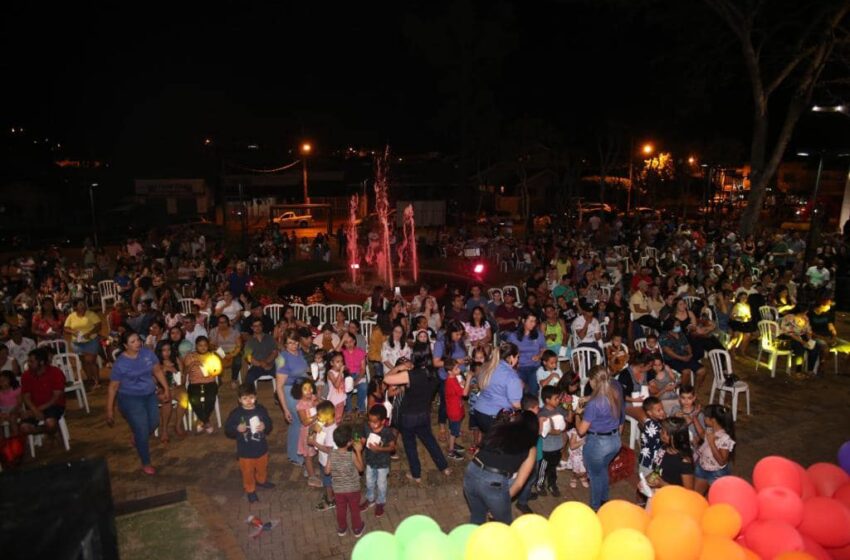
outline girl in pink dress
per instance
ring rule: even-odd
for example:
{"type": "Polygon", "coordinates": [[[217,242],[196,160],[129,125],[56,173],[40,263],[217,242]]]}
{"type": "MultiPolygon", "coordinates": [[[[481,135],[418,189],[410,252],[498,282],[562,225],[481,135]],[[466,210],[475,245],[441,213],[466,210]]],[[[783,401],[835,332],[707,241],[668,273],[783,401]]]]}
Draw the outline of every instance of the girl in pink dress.
{"type": "Polygon", "coordinates": [[[330,354],[329,361],[329,367],[326,376],[326,382],[328,389],[327,399],[335,406],[335,423],[340,424],[342,420],[347,395],[345,389],[345,365],[343,355],[338,352],[330,354]]]}
{"type": "Polygon", "coordinates": [[[297,453],[305,458],[304,464],[308,475],[308,486],[322,488],[322,483],[315,473],[313,458],[317,453],[316,448],[308,445],[307,441],[310,430],[315,423],[317,413],[316,408],[319,402],[315,394],[315,382],[309,378],[304,378],[293,384],[291,392],[293,398],[297,399],[296,410],[301,423],[298,441],[297,453]]]}

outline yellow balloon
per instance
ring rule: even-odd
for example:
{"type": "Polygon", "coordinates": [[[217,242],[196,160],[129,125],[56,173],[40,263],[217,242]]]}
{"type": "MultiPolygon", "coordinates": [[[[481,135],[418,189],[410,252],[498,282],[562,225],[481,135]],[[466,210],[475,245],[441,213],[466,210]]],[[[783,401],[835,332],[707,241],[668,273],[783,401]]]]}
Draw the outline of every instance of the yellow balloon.
{"type": "Polygon", "coordinates": [[[526,558],[526,551],[522,541],[508,525],[498,522],[489,522],[478,527],[470,536],[467,542],[464,560],[514,560],[526,558]]]}
{"type": "Polygon", "coordinates": [[[557,560],[557,550],[556,541],[549,522],[545,517],[535,514],[527,514],[519,517],[511,524],[511,528],[523,543],[526,549],[527,560],[557,560]]]}
{"type": "Polygon", "coordinates": [[[214,377],[219,375],[222,371],[222,363],[218,355],[211,353],[204,358],[202,367],[205,372],[207,376],[214,377]]]}
{"type": "Polygon", "coordinates": [[[630,502],[623,500],[611,500],[603,505],[597,513],[603,529],[603,537],[606,537],[613,532],[622,528],[630,528],[638,531],[644,533],[650,520],[650,517],[646,510],[630,502]]]}
{"type": "Polygon", "coordinates": [[[641,532],[635,529],[629,528],[623,528],[615,530],[606,536],[602,544],[600,554],[598,560],[621,560],[625,559],[634,560],[654,560],[655,556],[655,552],[651,541],[641,532]]]}
{"type": "Polygon", "coordinates": [[[572,501],[559,505],[552,513],[549,519],[550,525],[555,537],[560,557],[572,560],[596,560],[602,543],[602,526],[596,514],[590,507],[583,503],[572,501]]]}

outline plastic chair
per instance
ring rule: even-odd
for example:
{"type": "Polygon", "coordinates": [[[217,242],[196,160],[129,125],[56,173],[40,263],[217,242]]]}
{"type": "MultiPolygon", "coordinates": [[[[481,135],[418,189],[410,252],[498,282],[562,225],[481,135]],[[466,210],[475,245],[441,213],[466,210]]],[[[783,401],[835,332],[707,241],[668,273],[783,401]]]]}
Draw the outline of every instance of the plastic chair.
{"type": "Polygon", "coordinates": [[[759,307],[759,313],[762,320],[777,322],[779,321],[779,314],[777,308],[770,306],[767,305],[759,307]]]}
{"type": "Polygon", "coordinates": [[[636,450],[639,448],[638,444],[640,440],[640,431],[639,422],[634,418],[630,416],[626,415],[626,419],[629,425],[629,447],[636,450]]]}
{"type": "Polygon", "coordinates": [[[311,304],[306,307],[306,314],[308,318],[317,317],[319,320],[320,324],[324,324],[326,321],[326,306],[323,304],[316,303],[318,304],[311,304]]]}
{"type": "Polygon", "coordinates": [[[503,295],[509,291],[513,291],[515,296],[515,300],[518,307],[521,301],[522,301],[520,295],[520,291],[518,287],[514,285],[507,285],[502,287],[502,291],[503,295]]]}
{"type": "Polygon", "coordinates": [[[377,322],[373,320],[362,320],[360,323],[360,329],[368,344],[370,340],[373,328],[377,322]]]}
{"type": "Polygon", "coordinates": [[[346,315],[348,321],[355,320],[360,320],[362,316],[363,309],[361,305],[353,304],[348,304],[344,308],[346,315]]]}
{"type": "Polygon", "coordinates": [[[701,301],[701,298],[696,296],[684,296],[682,299],[685,301],[687,306],[689,310],[692,310],[696,302],[701,301]]]}
{"type": "Polygon", "coordinates": [[[592,348],[584,347],[573,348],[571,357],[573,370],[579,374],[581,382],[581,394],[583,394],[584,388],[588,380],[587,374],[593,366],[603,364],[603,358],[600,351],[592,348]]]}
{"type": "Polygon", "coordinates": [[[190,314],[193,312],[194,300],[191,298],[182,298],[178,300],[180,310],[183,315],[190,314]]]}
{"type": "Polygon", "coordinates": [[[761,336],[759,346],[759,350],[756,365],[756,372],[761,364],[760,360],[763,352],[767,353],[769,360],[767,365],[771,372],[771,378],[775,377],[776,365],[777,358],[781,356],[787,357],[787,362],[786,373],[790,374],[792,359],[792,352],[788,349],[781,349],[777,348],[777,339],[779,331],[779,326],[776,322],[767,320],[758,321],[758,328],[761,336]]]}
{"type": "Polygon", "coordinates": [[[306,308],[303,304],[299,303],[294,303],[289,306],[293,308],[295,319],[301,321],[306,321],[306,308]]]}
{"type": "MultiPolygon", "coordinates": [[[[64,415],[58,420],[59,431],[62,439],[63,445],[66,451],[70,451],[70,437],[68,427],[64,415]]],[[[28,437],[28,442],[30,450],[31,456],[35,458],[35,446],[42,446],[44,434],[30,434],[28,437]]]]}
{"type": "Polygon", "coordinates": [[[118,298],[117,286],[113,280],[105,280],[98,282],[98,291],[100,295],[100,300],[103,314],[106,314],[107,304],[107,300],[111,301],[113,306],[118,298]]]}
{"type": "Polygon", "coordinates": [[[278,323],[283,313],[284,305],[280,304],[268,304],[263,309],[263,314],[269,316],[272,320],[274,324],[278,323]]]}
{"type": "Polygon", "coordinates": [[[335,323],[336,319],[336,315],[338,311],[345,311],[345,306],[338,304],[327,304],[325,314],[326,312],[325,322],[335,323]]]}
{"type": "Polygon", "coordinates": [[[726,393],[732,393],[732,408],[733,420],[737,422],[738,397],[740,393],[745,393],[746,399],[746,409],[747,415],[750,415],[750,396],[748,384],[743,381],[736,381],[733,386],[727,386],[725,382],[725,376],[733,374],[731,356],[726,350],[710,350],[708,354],[711,364],[714,378],[710,394],[710,404],[714,402],[715,393],[718,392],[718,402],[722,405],[724,402],[726,393]]]}
{"type": "MultiPolygon", "coordinates": [[[[611,347],[613,343],[609,341],[602,344],[602,354],[604,365],[608,366],[607,357],[607,350],[611,347]]],[[[628,355],[629,353],[628,346],[624,343],[620,343],[621,349],[625,350],[628,355]]]]}
{"type": "MultiPolygon", "coordinates": [[[[193,427],[195,423],[195,416],[192,409],[191,401],[187,400],[187,406],[186,413],[184,416],[185,426],[188,432],[190,427],[193,427]]],[[[217,393],[214,410],[216,417],[217,425],[220,430],[222,426],[220,408],[220,399],[217,393]]],[[[187,389],[188,387],[188,375],[187,377],[187,389]]]]}
{"type": "Polygon", "coordinates": [[[645,338],[638,338],[634,340],[634,347],[636,352],[639,353],[643,352],[643,351],[647,346],[647,339],[645,338]]]}
{"type": "Polygon", "coordinates": [[[62,339],[58,339],[54,340],[50,340],[39,342],[37,345],[38,348],[47,348],[50,353],[57,355],[69,352],[69,346],[66,340],[62,339]]]}
{"type": "Polygon", "coordinates": [[[487,293],[490,300],[494,300],[494,293],[498,293],[500,297],[500,301],[503,301],[503,293],[502,289],[498,288],[490,288],[487,293]]]}
{"type": "Polygon", "coordinates": [[[80,358],[76,353],[57,353],[53,359],[53,365],[63,371],[66,380],[65,393],[75,393],[78,401],[79,408],[85,408],[86,413],[90,413],[90,409],[82,376],[82,367],[80,358]]]}

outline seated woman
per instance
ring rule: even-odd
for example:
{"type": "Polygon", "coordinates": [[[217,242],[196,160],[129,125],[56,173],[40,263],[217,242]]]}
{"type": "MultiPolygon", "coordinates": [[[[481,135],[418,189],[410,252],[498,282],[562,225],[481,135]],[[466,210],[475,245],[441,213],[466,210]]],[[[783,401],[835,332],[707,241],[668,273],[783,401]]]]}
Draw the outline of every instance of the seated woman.
{"type": "Polygon", "coordinates": [[[676,320],[671,330],[662,334],[660,341],[665,363],[682,374],[682,383],[692,384],[698,389],[705,377],[705,368],[695,357],[687,338],[683,333],[681,324],[676,320]],[[696,377],[695,383],[693,377],[696,377]]]}
{"type": "Polygon", "coordinates": [[[808,313],[808,317],[814,338],[817,342],[820,353],[820,359],[823,364],[828,357],[830,349],[836,342],[837,333],[835,325],[835,312],[830,297],[825,297],[818,300],[814,307],[808,313]]]}
{"type": "Polygon", "coordinates": [[[797,373],[801,374],[802,362],[806,362],[806,374],[813,374],[819,355],[815,350],[816,344],[806,311],[803,306],[797,306],[792,312],[782,317],[779,327],[780,334],[779,339],[789,346],[794,358],[797,373]]]}
{"type": "Polygon", "coordinates": [[[649,383],[649,391],[651,396],[658,398],[661,402],[666,414],[670,416],[673,408],[680,403],[677,391],[679,384],[679,375],[664,363],[660,355],[652,357],[651,368],[651,372],[655,374],[653,378],[649,383]]]}
{"type": "Polygon", "coordinates": [[[780,317],[788,313],[794,309],[796,303],[789,293],[788,287],[783,284],[778,284],[774,289],[769,299],[770,305],[776,308],[780,317]]]}

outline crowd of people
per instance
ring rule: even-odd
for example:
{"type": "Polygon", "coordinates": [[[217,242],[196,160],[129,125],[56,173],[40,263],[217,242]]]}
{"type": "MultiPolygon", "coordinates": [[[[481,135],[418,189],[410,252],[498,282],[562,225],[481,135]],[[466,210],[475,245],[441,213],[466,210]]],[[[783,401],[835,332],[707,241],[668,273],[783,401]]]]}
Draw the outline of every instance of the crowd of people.
{"type": "MultiPolygon", "coordinates": [[[[323,324],[286,306],[275,323],[252,294],[252,263],[225,257],[222,249],[189,230],[146,244],[131,239],[110,262],[87,244],[79,267],[51,250],[5,263],[2,273],[5,312],[10,321],[0,333],[0,417],[13,433],[54,433],[64,410],[64,374],[51,364],[52,341],[64,340],[79,355],[90,392],[100,387],[100,364],[111,363],[106,419],[112,425],[116,406],[131,428],[143,471],[153,476],[148,440],[156,429],[163,444],[188,433],[211,434],[222,382],[236,391],[235,407],[224,423],[225,436],[236,439],[246,499],[258,502],[257,488],[270,488],[268,436],[274,425],[285,425],[287,459],[304,472],[307,485],[322,490],[317,510],[336,509],[340,536],[348,532],[347,512],[354,536],[362,534],[366,509],[381,517],[389,495],[387,474],[403,450],[412,484],[422,483],[422,466],[416,442],[421,442],[438,471],[450,475],[450,461],[466,462],[463,484],[472,523],[512,520],[512,500],[521,512],[532,512],[529,502],[540,495],[560,496],[559,472],[569,471],[569,487],[588,487],[590,506],[596,510],[608,499],[609,465],[623,451],[622,434],[628,419],[640,429],[639,471],[650,488],[674,483],[704,492],[714,480],[731,472],[736,432],[729,407],[701,404],[709,351],[724,348],[739,360],[753,357],[761,320],[776,322],[778,341],[793,353],[797,377],[816,376],[837,340],[833,304],[836,277],[848,275],[848,243],[839,235],[825,237],[812,262],[804,264],[805,243],[797,232],[739,238],[727,224],[708,221],[697,228],[685,224],[594,220],[581,227],[556,225],[508,245],[519,290],[493,289],[475,282],[443,290],[439,301],[424,284],[410,301],[377,286],[364,304],[362,320],[339,314],[323,324]],[[89,309],[97,280],[113,279],[119,295],[105,317],[89,309]],[[574,358],[584,349],[598,350],[603,360],[583,369],[574,358]],[[259,403],[256,386],[274,380],[274,402],[259,403]],[[221,361],[224,382],[207,366],[213,354],[221,361]],[[360,473],[365,472],[366,497],[360,498],[360,473]],[[362,321],[374,323],[366,337],[362,321]]],[[[281,241],[268,232],[261,238],[262,250],[278,255],[281,241]]]]}

